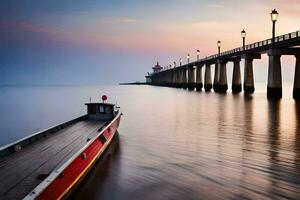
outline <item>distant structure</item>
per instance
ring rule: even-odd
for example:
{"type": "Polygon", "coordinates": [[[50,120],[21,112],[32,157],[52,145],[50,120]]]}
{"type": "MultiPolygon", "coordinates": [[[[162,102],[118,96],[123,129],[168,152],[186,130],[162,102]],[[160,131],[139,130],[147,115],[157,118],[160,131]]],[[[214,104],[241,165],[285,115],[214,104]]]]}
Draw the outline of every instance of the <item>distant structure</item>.
{"type": "Polygon", "coordinates": [[[152,69],[153,69],[153,73],[156,73],[161,71],[162,69],[161,65],[160,67],[158,60],[157,63],[152,69]]]}
{"type": "Polygon", "coordinates": [[[145,76],[146,80],[146,83],[152,83],[152,79],[151,78],[153,74],[158,73],[164,68],[160,66],[158,60],[156,64],[153,68],[152,66],[153,72],[152,74],[148,72],[149,73],[145,76]]]}

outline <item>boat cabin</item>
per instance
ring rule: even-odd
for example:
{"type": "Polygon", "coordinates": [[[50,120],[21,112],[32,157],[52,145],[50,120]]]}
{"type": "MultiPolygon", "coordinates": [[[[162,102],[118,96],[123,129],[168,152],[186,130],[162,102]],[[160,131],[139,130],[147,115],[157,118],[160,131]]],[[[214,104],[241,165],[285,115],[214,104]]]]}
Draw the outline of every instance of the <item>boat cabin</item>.
{"type": "Polygon", "coordinates": [[[88,119],[93,120],[108,120],[113,119],[113,118],[115,115],[114,106],[115,106],[114,104],[104,103],[86,103],[87,109],[88,119]]]}

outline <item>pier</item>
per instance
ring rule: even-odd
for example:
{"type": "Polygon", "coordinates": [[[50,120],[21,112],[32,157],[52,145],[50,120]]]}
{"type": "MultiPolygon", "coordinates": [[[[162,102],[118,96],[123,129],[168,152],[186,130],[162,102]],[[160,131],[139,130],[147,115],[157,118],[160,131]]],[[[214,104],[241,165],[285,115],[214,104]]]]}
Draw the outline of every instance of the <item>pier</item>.
{"type": "Polygon", "coordinates": [[[232,49],[227,51],[221,52],[221,41],[217,41],[218,53],[201,59],[199,59],[200,50],[197,50],[197,60],[193,62],[189,62],[191,56],[187,55],[188,63],[183,65],[181,64],[182,60],[180,58],[180,66],[169,67],[154,71],[148,78],[149,79],[148,83],[152,85],[173,87],[180,88],[187,88],[191,90],[197,89],[197,91],[201,91],[204,85],[205,91],[210,91],[212,88],[215,92],[222,93],[226,93],[228,89],[227,76],[227,63],[232,62],[233,64],[232,84],[231,89],[233,93],[238,93],[244,91],[245,94],[249,94],[254,93],[255,89],[253,69],[253,59],[261,59],[261,54],[267,54],[269,59],[268,66],[267,99],[278,99],[282,98],[281,56],[284,55],[296,56],[294,81],[293,96],[294,100],[300,100],[300,48],[296,46],[300,45],[300,30],[275,37],[275,24],[278,14],[275,8],[271,13],[271,17],[273,25],[272,38],[245,45],[246,30],[242,30],[241,33],[243,41],[243,46],[232,49]],[[244,59],[244,83],[241,82],[240,62],[244,59]],[[214,66],[214,76],[212,81],[211,70],[211,66],[214,66]],[[202,71],[204,71],[204,79],[202,78],[202,71]]]}

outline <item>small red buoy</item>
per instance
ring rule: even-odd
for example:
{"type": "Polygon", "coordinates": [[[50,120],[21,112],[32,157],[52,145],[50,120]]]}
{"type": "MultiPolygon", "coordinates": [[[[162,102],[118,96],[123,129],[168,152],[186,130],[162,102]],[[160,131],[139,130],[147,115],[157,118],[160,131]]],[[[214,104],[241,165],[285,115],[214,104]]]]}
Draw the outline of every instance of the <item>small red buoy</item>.
{"type": "Polygon", "coordinates": [[[103,102],[107,100],[107,96],[105,94],[104,96],[103,94],[102,99],[103,102]]]}

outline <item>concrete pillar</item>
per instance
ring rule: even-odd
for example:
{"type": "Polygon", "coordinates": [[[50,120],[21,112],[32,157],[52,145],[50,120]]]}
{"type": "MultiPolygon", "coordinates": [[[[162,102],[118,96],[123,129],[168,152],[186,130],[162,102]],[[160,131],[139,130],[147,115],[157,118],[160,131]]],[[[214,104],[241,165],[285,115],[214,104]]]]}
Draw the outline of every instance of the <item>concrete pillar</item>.
{"type": "Polygon", "coordinates": [[[159,85],[160,83],[160,76],[158,75],[156,75],[156,80],[155,85],[159,85]]]}
{"type": "Polygon", "coordinates": [[[168,87],[170,87],[172,80],[172,75],[169,70],[166,74],[167,78],[166,85],[168,87]]]}
{"type": "Polygon", "coordinates": [[[222,93],[226,93],[227,89],[228,89],[227,78],[226,62],[221,61],[219,67],[220,65],[220,75],[219,82],[218,91],[222,93]]]}
{"type": "Polygon", "coordinates": [[[270,49],[268,52],[269,59],[268,76],[267,94],[267,98],[270,99],[278,99],[282,98],[282,82],[281,69],[281,65],[280,58],[281,56],[279,51],[275,49],[270,49]]]}
{"type": "Polygon", "coordinates": [[[197,91],[201,91],[203,86],[202,77],[202,66],[197,66],[196,69],[196,89],[197,91]]]}
{"type": "Polygon", "coordinates": [[[241,87],[241,80],[240,63],[240,59],[236,59],[235,61],[234,59],[233,65],[233,69],[232,86],[232,91],[233,93],[237,93],[241,92],[242,88],[241,87]]]}
{"type": "Polygon", "coordinates": [[[181,88],[182,86],[182,74],[181,69],[178,69],[178,78],[179,76],[178,81],[178,88],[181,88]]]}
{"type": "Polygon", "coordinates": [[[211,72],[211,68],[210,64],[206,64],[205,67],[205,76],[204,85],[205,91],[210,91],[212,89],[212,85],[211,72]]]}
{"type": "Polygon", "coordinates": [[[183,69],[180,69],[179,71],[180,79],[179,84],[180,82],[179,87],[182,88],[183,86],[183,69]]]}
{"type": "Polygon", "coordinates": [[[294,79],[293,94],[293,98],[298,101],[300,100],[300,55],[295,55],[296,59],[295,70],[294,79]]]}
{"type": "Polygon", "coordinates": [[[220,66],[218,65],[220,65],[219,61],[215,64],[215,68],[214,79],[213,88],[215,92],[218,92],[219,80],[220,70],[220,66]]]}
{"type": "Polygon", "coordinates": [[[173,82],[174,87],[176,87],[177,89],[178,85],[178,80],[179,82],[178,77],[178,72],[175,68],[174,70],[173,74],[174,72],[174,78],[175,76],[174,80],[174,84],[173,82]]]}
{"type": "Polygon", "coordinates": [[[243,88],[244,86],[244,91],[246,94],[250,94],[254,92],[255,90],[254,85],[253,68],[253,58],[250,56],[246,55],[245,57],[245,61],[244,76],[244,81],[243,88]]]}
{"type": "Polygon", "coordinates": [[[165,75],[166,74],[162,73],[160,79],[161,77],[161,84],[159,85],[164,86],[165,82],[165,75]]]}
{"type": "Polygon", "coordinates": [[[168,80],[168,75],[165,71],[164,73],[164,86],[167,86],[168,80]]]}
{"type": "Polygon", "coordinates": [[[169,86],[174,87],[174,84],[176,80],[175,81],[176,78],[174,70],[172,70],[170,71],[171,75],[171,78],[172,76],[171,81],[171,85],[169,86]]]}
{"type": "Polygon", "coordinates": [[[184,68],[182,71],[182,86],[185,90],[187,87],[187,70],[184,68]]]}
{"type": "Polygon", "coordinates": [[[177,79],[177,75],[175,70],[171,70],[173,71],[171,72],[173,77],[172,83],[172,87],[176,87],[177,79]]]}
{"type": "Polygon", "coordinates": [[[195,86],[195,80],[194,67],[192,66],[190,67],[188,67],[188,84],[187,86],[189,90],[194,90],[195,86]]]}
{"type": "Polygon", "coordinates": [[[168,74],[169,78],[168,85],[170,87],[172,87],[173,79],[173,75],[172,71],[169,71],[168,74]]]}

